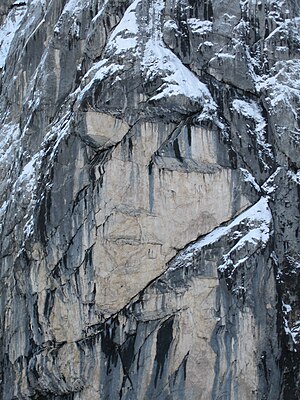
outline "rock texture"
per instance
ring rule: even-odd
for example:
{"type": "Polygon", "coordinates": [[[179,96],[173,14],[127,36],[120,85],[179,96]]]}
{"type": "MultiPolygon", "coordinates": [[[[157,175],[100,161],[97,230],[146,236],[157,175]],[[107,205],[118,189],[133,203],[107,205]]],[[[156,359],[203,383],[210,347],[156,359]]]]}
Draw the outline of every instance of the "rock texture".
{"type": "Polygon", "coordinates": [[[86,400],[90,399],[131,400],[154,399],[167,400],[295,400],[300,398],[299,336],[300,330],[299,272],[300,268],[299,228],[300,208],[299,108],[300,94],[300,1],[294,0],[3,0],[0,6],[0,178],[0,256],[0,398],[4,400],[21,399],[86,400]]]}

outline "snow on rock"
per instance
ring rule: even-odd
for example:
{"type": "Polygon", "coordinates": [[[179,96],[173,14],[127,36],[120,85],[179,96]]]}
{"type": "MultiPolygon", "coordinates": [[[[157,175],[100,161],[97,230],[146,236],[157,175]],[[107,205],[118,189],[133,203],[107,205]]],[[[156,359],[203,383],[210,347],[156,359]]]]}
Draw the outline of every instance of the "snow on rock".
{"type": "MultiPolygon", "coordinates": [[[[0,134],[0,161],[1,165],[0,174],[0,201],[7,196],[7,187],[11,184],[10,177],[10,171],[14,168],[14,164],[13,160],[18,157],[18,153],[20,146],[20,141],[21,133],[18,124],[7,124],[2,127],[0,134]]],[[[1,208],[1,202],[0,205],[1,208]]]]}
{"type": "MultiPolygon", "coordinates": [[[[95,64],[87,73],[83,79],[83,86],[78,98],[79,103],[90,89],[104,80],[116,75],[116,81],[121,80],[120,73],[124,70],[128,70],[128,64],[138,66],[146,83],[152,83],[160,79],[164,82],[148,100],[157,102],[161,100],[180,97],[187,99],[193,104],[203,109],[203,115],[211,115],[215,113],[217,107],[206,85],[200,81],[198,77],[191,72],[170,49],[166,47],[163,41],[161,15],[164,8],[164,2],[160,0],[152,1],[149,12],[149,20],[146,25],[140,22],[140,7],[141,0],[135,0],[127,10],[120,22],[111,34],[103,54],[103,59],[95,64]]],[[[203,29],[209,29],[207,21],[201,21],[203,29]]],[[[200,29],[199,22],[193,20],[191,25],[200,29]]]]}
{"type": "Polygon", "coordinates": [[[81,0],[69,0],[66,4],[60,17],[58,21],[54,27],[54,31],[56,34],[60,34],[62,28],[63,28],[65,17],[70,17],[73,22],[73,23],[69,32],[70,35],[74,38],[75,38],[79,39],[80,27],[79,17],[82,12],[82,10],[86,7],[87,3],[81,0]]]}
{"type": "Polygon", "coordinates": [[[259,192],[261,191],[260,187],[256,181],[254,177],[247,169],[241,168],[240,167],[241,173],[242,171],[243,177],[245,182],[249,182],[257,192],[259,192]]]}
{"type": "Polygon", "coordinates": [[[294,323],[290,323],[288,319],[288,313],[292,310],[290,306],[283,303],[283,312],[286,316],[287,317],[283,317],[283,321],[284,329],[285,333],[291,338],[293,344],[297,344],[299,343],[300,325],[300,320],[295,321],[294,323]]]}
{"type": "Polygon", "coordinates": [[[211,32],[212,31],[213,23],[210,21],[205,20],[201,20],[194,18],[189,18],[187,21],[187,23],[193,33],[204,35],[211,32]]]}
{"type": "Polygon", "coordinates": [[[0,222],[2,218],[5,214],[6,210],[8,206],[8,202],[6,201],[1,205],[0,210],[0,222]]]}
{"type": "Polygon", "coordinates": [[[26,13],[27,8],[26,5],[16,7],[12,8],[5,21],[3,25],[0,29],[0,69],[4,67],[11,45],[16,33],[19,28],[26,13]]]}
{"type": "Polygon", "coordinates": [[[177,22],[174,20],[167,20],[164,24],[164,29],[167,30],[172,31],[172,30],[176,32],[177,34],[181,35],[181,33],[178,26],[177,22]]]}
{"type": "Polygon", "coordinates": [[[81,11],[84,3],[84,1],[80,0],[69,0],[65,6],[63,12],[64,13],[69,13],[73,15],[76,14],[81,11]]]}
{"type": "MultiPolygon", "coordinates": [[[[84,97],[91,89],[91,88],[108,78],[116,74],[118,75],[116,80],[120,80],[119,75],[125,68],[125,63],[120,65],[120,59],[125,57],[130,51],[130,60],[136,57],[138,49],[138,25],[136,19],[136,8],[140,2],[140,0],[135,0],[132,4],[126,11],[121,21],[113,31],[105,48],[103,59],[93,65],[83,78],[83,85],[82,90],[78,92],[78,102],[80,103],[84,97]],[[114,60],[117,56],[118,61],[114,60]]],[[[103,12],[104,7],[107,2],[104,5],[98,14],[103,12]]]]}
{"type": "Polygon", "coordinates": [[[109,59],[103,59],[96,63],[87,73],[83,78],[83,82],[86,84],[81,91],[78,91],[78,103],[80,103],[85,96],[95,85],[112,76],[115,74],[119,73],[124,69],[124,65],[111,63],[109,59]]]}
{"type": "Polygon", "coordinates": [[[300,185],[300,170],[299,170],[295,173],[291,171],[288,171],[287,175],[288,177],[289,178],[298,185],[300,185]]]}
{"type": "Polygon", "coordinates": [[[275,177],[276,178],[278,174],[283,170],[281,169],[283,168],[279,167],[275,170],[275,172],[270,175],[266,180],[261,187],[262,190],[264,194],[269,195],[270,195],[275,192],[278,187],[279,186],[275,183],[276,181],[275,177]]]}
{"type": "Polygon", "coordinates": [[[216,106],[207,87],[187,68],[180,61],[171,50],[167,49],[160,40],[150,40],[146,45],[142,66],[144,72],[148,81],[153,80],[158,77],[161,76],[164,83],[160,88],[158,93],[152,96],[150,100],[158,100],[166,97],[182,95],[196,102],[203,104],[204,108],[208,111],[214,112],[216,110],[216,106]]]}
{"type": "MultiPolygon", "coordinates": [[[[37,184],[36,170],[35,168],[38,157],[37,155],[33,156],[24,166],[19,172],[18,169],[18,163],[22,157],[20,150],[22,143],[22,133],[18,124],[7,124],[3,126],[0,135],[0,164],[1,162],[0,178],[1,182],[0,187],[0,228],[1,226],[1,220],[8,209],[19,210],[25,210],[30,204],[33,206],[37,184]],[[9,197],[6,196],[10,193],[9,197]]],[[[23,219],[26,220],[27,216],[23,219]]]]}
{"type": "Polygon", "coordinates": [[[230,223],[226,226],[219,227],[214,230],[185,249],[180,253],[175,263],[171,264],[170,270],[174,270],[184,266],[191,266],[195,257],[206,247],[213,245],[222,240],[230,240],[236,242],[223,257],[223,262],[218,267],[218,271],[223,272],[228,268],[232,274],[234,270],[247,261],[257,250],[266,246],[269,240],[271,233],[271,229],[272,215],[268,203],[267,197],[262,197],[258,202],[243,212],[230,223]]]}
{"type": "Polygon", "coordinates": [[[112,34],[110,38],[107,46],[106,51],[109,54],[117,55],[126,53],[128,50],[133,51],[137,48],[138,40],[137,35],[139,31],[136,14],[136,8],[140,2],[140,0],[136,0],[126,11],[121,21],[115,29],[112,34]]]}
{"type": "MultiPolygon", "coordinates": [[[[26,221],[24,228],[24,236],[26,240],[34,231],[35,220],[33,217],[33,213],[29,211],[35,207],[37,200],[38,178],[39,171],[41,167],[42,160],[45,156],[44,148],[47,147],[47,143],[53,142],[54,144],[48,157],[48,168],[50,169],[58,149],[61,142],[69,133],[71,121],[71,114],[67,113],[62,119],[58,119],[53,125],[52,128],[46,136],[41,146],[42,150],[33,155],[29,161],[24,167],[14,185],[12,193],[12,199],[16,199],[15,193],[22,193],[26,195],[27,192],[28,211],[25,217],[26,221]]],[[[51,184],[47,186],[50,188],[51,184]]]]}
{"type": "Polygon", "coordinates": [[[4,125],[0,133],[0,162],[2,167],[0,171],[0,176],[2,183],[0,183],[0,222],[3,215],[4,216],[7,209],[11,208],[16,210],[19,209],[27,210],[26,214],[23,221],[25,224],[24,229],[25,237],[28,237],[34,226],[33,211],[32,211],[36,204],[38,188],[38,176],[43,158],[45,157],[45,151],[49,142],[53,143],[53,147],[48,155],[48,165],[50,169],[54,159],[59,145],[69,132],[71,120],[71,114],[67,113],[63,118],[59,118],[53,124],[52,128],[45,137],[41,146],[41,150],[32,155],[26,155],[26,161],[21,169],[18,171],[17,167],[11,160],[16,160],[20,163],[24,156],[19,150],[22,146],[22,141],[26,132],[21,132],[19,125],[13,124],[8,124],[4,125]],[[10,192],[9,199],[5,194],[10,192]]]}
{"type": "MultiPolygon", "coordinates": [[[[258,151],[260,159],[262,160],[264,155],[272,159],[273,157],[271,149],[271,145],[267,143],[265,135],[266,135],[266,122],[263,116],[260,108],[254,100],[247,101],[238,99],[234,99],[232,104],[233,108],[237,113],[242,115],[244,118],[249,119],[255,122],[255,127],[254,132],[250,131],[255,137],[258,147],[258,151]]],[[[269,167],[265,162],[264,164],[268,170],[269,167]]]]}
{"type": "Polygon", "coordinates": [[[39,157],[39,153],[36,153],[24,167],[21,172],[21,173],[16,181],[13,186],[13,192],[12,192],[14,195],[14,191],[22,191],[22,193],[27,193],[25,192],[32,194],[35,189],[36,189],[36,175],[35,166],[37,161],[39,157]]]}
{"type": "Polygon", "coordinates": [[[297,111],[296,107],[300,99],[300,78],[299,76],[300,60],[294,59],[295,60],[281,61],[277,62],[271,72],[272,76],[266,76],[257,81],[257,89],[261,92],[267,92],[269,96],[267,100],[274,111],[279,111],[282,106],[292,109],[291,110],[296,118],[297,116],[297,111]]]}
{"type": "MultiPolygon", "coordinates": [[[[207,87],[187,68],[182,63],[178,57],[169,49],[164,44],[161,30],[159,25],[160,15],[164,7],[164,2],[158,0],[153,2],[150,21],[149,25],[146,29],[149,38],[145,45],[145,48],[141,62],[141,68],[146,82],[151,82],[160,77],[164,83],[150,99],[152,101],[170,97],[183,96],[193,101],[201,104],[208,114],[215,112],[216,106],[207,87]]],[[[193,20],[194,26],[197,22],[193,20]]],[[[198,29],[200,22],[198,20],[198,29]]],[[[202,25],[205,22],[201,21],[202,25]]]]}

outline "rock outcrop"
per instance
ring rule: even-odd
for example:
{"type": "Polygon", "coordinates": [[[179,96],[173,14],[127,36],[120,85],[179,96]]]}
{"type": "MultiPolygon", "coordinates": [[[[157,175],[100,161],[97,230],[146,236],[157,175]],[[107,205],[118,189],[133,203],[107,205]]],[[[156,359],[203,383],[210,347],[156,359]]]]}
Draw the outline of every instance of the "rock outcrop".
{"type": "Polygon", "coordinates": [[[21,399],[85,400],[89,399],[232,400],[295,400],[300,398],[299,336],[300,330],[299,270],[300,166],[299,150],[300,52],[300,2],[296,0],[30,0],[22,1],[4,0],[0,6],[0,222],[1,277],[0,282],[0,398],[4,400],[21,399]]]}

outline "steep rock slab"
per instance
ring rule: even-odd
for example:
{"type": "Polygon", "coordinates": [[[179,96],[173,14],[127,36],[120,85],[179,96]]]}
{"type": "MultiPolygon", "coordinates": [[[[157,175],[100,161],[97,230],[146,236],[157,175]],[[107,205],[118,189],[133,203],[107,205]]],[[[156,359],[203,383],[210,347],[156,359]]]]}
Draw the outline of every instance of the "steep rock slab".
{"type": "Polygon", "coordinates": [[[28,0],[3,3],[0,7],[1,23],[1,130],[0,135],[1,177],[0,196],[1,268],[0,339],[1,391],[2,399],[174,398],[299,399],[299,374],[298,362],[299,304],[297,291],[299,254],[298,226],[299,222],[298,95],[299,3],[295,1],[276,2],[135,0],[131,1],[68,1],[28,0]]]}

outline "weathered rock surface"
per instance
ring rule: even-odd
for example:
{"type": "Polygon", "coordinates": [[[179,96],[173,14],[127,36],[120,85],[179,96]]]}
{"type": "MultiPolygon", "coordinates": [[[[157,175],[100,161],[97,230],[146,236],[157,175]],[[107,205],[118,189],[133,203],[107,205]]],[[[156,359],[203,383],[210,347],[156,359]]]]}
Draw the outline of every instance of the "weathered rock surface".
{"type": "Polygon", "coordinates": [[[299,338],[300,330],[299,270],[300,166],[299,150],[300,50],[300,3],[296,0],[85,0],[43,0],[5,1],[0,4],[0,236],[1,267],[0,288],[0,398],[4,400],[20,399],[203,400],[295,400],[300,398],[299,338]]]}

